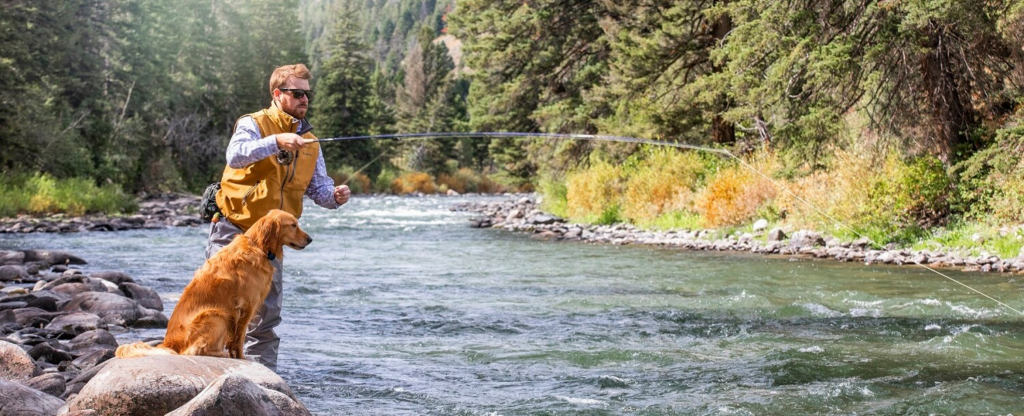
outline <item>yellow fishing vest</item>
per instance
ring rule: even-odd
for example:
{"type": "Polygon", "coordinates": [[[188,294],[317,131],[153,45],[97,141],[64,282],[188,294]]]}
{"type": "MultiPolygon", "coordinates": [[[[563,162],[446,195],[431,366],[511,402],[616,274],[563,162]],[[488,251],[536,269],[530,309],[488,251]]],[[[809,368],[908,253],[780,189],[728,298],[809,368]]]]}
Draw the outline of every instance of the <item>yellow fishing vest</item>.
{"type": "MultiPolygon", "coordinates": [[[[239,169],[226,166],[221,181],[221,188],[217,195],[217,204],[223,214],[234,224],[245,231],[272,209],[281,209],[292,214],[297,218],[302,214],[302,199],[313,176],[320,150],[318,142],[303,145],[289,164],[281,165],[276,154],[239,169]]],[[[296,133],[299,125],[298,120],[279,109],[275,104],[268,108],[252,114],[246,115],[253,119],[263,137],[281,133],[296,133]]],[[[316,138],[310,131],[302,135],[303,138],[316,138]]]]}

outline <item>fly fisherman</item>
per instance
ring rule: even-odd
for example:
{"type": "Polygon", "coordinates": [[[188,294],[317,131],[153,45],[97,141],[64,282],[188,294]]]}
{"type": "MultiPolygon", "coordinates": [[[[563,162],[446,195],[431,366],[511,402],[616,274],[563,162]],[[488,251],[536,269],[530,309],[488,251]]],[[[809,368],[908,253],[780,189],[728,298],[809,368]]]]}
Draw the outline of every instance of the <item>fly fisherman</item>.
{"type": "MultiPolygon", "coordinates": [[[[206,250],[207,259],[273,209],[281,209],[299,218],[302,212],[303,194],[322,207],[334,210],[347,202],[351,193],[346,185],[336,186],[326,172],[324,159],[318,143],[305,140],[315,138],[305,117],[312,94],[309,82],[311,75],[304,64],[277,67],[270,76],[269,89],[273,100],[270,107],[241,117],[236,122],[226,153],[227,162],[216,197],[216,204],[220,211],[214,218],[206,250]]],[[[281,322],[282,294],[282,258],[268,258],[275,268],[272,287],[262,306],[253,318],[248,329],[245,354],[276,372],[280,339],[273,329],[281,322]]]]}

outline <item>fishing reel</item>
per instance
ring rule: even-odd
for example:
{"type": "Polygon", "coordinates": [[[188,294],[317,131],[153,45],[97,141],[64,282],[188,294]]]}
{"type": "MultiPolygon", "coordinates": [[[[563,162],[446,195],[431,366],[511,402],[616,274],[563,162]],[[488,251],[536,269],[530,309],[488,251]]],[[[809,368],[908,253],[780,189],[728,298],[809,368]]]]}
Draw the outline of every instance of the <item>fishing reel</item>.
{"type": "Polygon", "coordinates": [[[277,155],[276,159],[280,165],[290,165],[295,159],[295,155],[292,151],[282,150],[277,155]]]}

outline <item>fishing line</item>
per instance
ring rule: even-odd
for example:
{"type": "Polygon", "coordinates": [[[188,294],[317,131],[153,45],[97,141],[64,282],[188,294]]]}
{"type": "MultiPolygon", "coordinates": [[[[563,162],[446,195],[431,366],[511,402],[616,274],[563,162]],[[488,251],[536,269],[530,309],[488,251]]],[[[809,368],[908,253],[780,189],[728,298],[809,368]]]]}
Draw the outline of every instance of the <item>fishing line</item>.
{"type": "MultiPolygon", "coordinates": [[[[442,138],[523,138],[534,137],[554,139],[572,139],[577,140],[619,142],[674,147],[724,155],[736,160],[739,164],[753,171],[813,210],[821,216],[850,231],[854,234],[869,241],[873,246],[883,248],[881,244],[862,234],[852,227],[835,218],[800,196],[790,189],[770,177],[728,150],[675,142],[670,142],[624,136],[559,133],[488,132],[462,132],[434,133],[410,133],[352,136],[318,139],[306,139],[307,143],[316,142],[328,142],[358,140],[404,139],[419,140],[442,138]]],[[[911,259],[914,264],[938,275],[988,299],[1005,308],[1024,316],[1023,312],[981,291],[918,261],[911,259]]],[[[365,168],[385,154],[390,149],[387,149],[364,167],[365,168]]]]}

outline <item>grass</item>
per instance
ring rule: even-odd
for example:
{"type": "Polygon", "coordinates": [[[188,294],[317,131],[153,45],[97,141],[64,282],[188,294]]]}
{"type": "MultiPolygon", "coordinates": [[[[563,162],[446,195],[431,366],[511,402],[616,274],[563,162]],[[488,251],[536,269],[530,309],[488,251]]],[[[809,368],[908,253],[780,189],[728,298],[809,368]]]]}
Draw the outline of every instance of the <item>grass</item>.
{"type": "Polygon", "coordinates": [[[79,178],[57,179],[45,174],[4,176],[0,180],[0,216],[9,217],[21,214],[41,215],[62,213],[75,216],[91,213],[104,213],[108,214],[129,213],[137,210],[137,205],[133,197],[124,193],[117,185],[98,186],[91,180],[79,178]]]}

